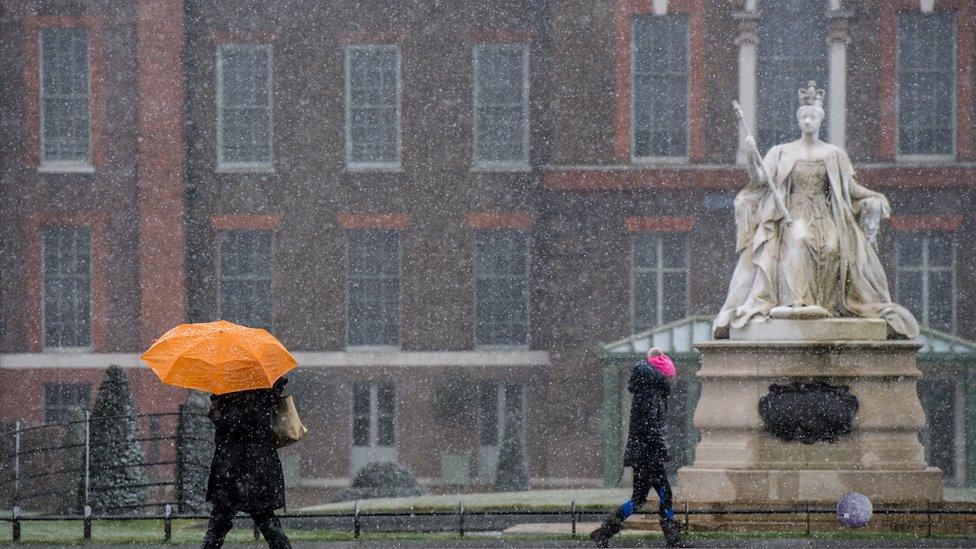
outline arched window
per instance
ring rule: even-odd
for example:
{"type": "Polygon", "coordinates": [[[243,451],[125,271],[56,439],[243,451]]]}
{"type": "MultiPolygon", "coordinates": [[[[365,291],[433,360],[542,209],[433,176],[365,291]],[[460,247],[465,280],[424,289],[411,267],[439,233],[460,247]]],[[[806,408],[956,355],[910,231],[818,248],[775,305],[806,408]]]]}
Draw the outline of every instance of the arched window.
{"type": "Polygon", "coordinates": [[[763,150],[775,144],[795,140],[799,135],[794,113],[798,105],[797,90],[811,80],[816,80],[819,88],[828,88],[828,46],[827,42],[828,22],[825,2],[814,0],[760,0],[758,6],[760,14],[757,31],[758,38],[757,63],[757,141],[763,150]]]}

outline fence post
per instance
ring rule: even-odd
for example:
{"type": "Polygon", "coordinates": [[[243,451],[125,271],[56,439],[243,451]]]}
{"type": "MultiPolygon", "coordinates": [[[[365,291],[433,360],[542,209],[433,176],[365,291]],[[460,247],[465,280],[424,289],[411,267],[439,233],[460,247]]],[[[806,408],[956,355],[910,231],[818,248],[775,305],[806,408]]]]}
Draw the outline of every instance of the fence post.
{"type": "Polygon", "coordinates": [[[576,538],[577,532],[577,509],[575,500],[572,500],[571,505],[571,532],[572,538],[576,538]]]}
{"type": "Polygon", "coordinates": [[[458,518],[459,538],[464,539],[464,507],[463,500],[459,500],[458,509],[458,518]]]}
{"type": "Polygon", "coordinates": [[[927,501],[926,507],[927,523],[927,532],[926,537],[931,539],[932,531],[932,521],[931,502],[927,501]]]}
{"type": "Polygon", "coordinates": [[[86,541],[90,541],[92,536],[92,509],[89,505],[85,505],[83,513],[83,539],[86,541]]]}
{"type": "Polygon", "coordinates": [[[20,432],[21,428],[21,423],[19,420],[15,422],[14,449],[14,454],[13,471],[14,475],[13,508],[19,504],[20,478],[20,460],[19,456],[21,443],[21,436],[20,432]]]}
{"type": "Polygon", "coordinates": [[[808,501],[806,504],[806,535],[808,538],[811,534],[811,525],[810,508],[810,504],[808,501]]]}
{"type": "Polygon", "coordinates": [[[85,413],[84,438],[84,493],[83,508],[88,509],[90,505],[90,420],[91,414],[87,410],[85,413]]]}
{"type": "Polygon", "coordinates": [[[684,502],[685,522],[685,533],[688,533],[690,524],[689,519],[689,504],[687,500],[684,502]]]}
{"type": "Polygon", "coordinates": [[[12,542],[19,542],[21,538],[20,508],[17,505],[12,508],[12,542]]]}
{"type": "Polygon", "coordinates": [[[359,502],[358,500],[354,502],[354,522],[353,526],[354,532],[354,539],[359,539],[360,535],[360,513],[359,502]]]}
{"type": "Polygon", "coordinates": [[[172,537],[172,504],[166,504],[164,510],[164,542],[169,543],[172,537]]]}

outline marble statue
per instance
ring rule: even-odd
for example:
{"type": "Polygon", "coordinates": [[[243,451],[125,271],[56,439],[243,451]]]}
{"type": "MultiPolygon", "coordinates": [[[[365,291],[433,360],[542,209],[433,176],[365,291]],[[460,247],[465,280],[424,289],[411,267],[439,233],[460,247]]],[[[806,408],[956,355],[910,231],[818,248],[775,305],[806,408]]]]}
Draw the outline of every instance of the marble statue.
{"type": "Polygon", "coordinates": [[[713,336],[727,339],[731,328],[744,328],[748,323],[769,318],[808,319],[836,317],[880,318],[886,320],[891,337],[914,338],[918,333],[918,324],[910,312],[892,301],[885,273],[877,254],[876,243],[880,220],[890,215],[890,207],[885,195],[858,185],[851,160],[843,148],[819,140],[820,127],[825,115],[822,105],[824,93],[812,80],[807,88],[799,90],[800,103],[796,116],[802,134],[798,140],[773,146],[762,159],[752,136],[747,136],[749,181],[735,198],[736,248],[739,255],[726,300],[713,325],[713,336]]]}

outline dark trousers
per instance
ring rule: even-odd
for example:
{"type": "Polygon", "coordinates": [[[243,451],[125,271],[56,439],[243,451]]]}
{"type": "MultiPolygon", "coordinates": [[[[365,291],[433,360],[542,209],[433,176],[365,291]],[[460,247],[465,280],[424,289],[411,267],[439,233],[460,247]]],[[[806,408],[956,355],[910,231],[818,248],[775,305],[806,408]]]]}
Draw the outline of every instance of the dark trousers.
{"type": "MultiPolygon", "coordinates": [[[[226,536],[233,526],[233,519],[237,511],[215,504],[210,517],[207,531],[204,538],[203,549],[219,549],[223,544],[226,536]]],[[[250,512],[251,516],[271,549],[291,549],[291,544],[283,529],[279,519],[274,514],[272,509],[262,511],[250,512]]]]}
{"type": "Polygon", "coordinates": [[[625,519],[631,514],[644,506],[651,489],[655,492],[659,501],[659,507],[658,511],[661,518],[670,520],[674,516],[671,487],[663,463],[655,463],[653,464],[643,464],[632,469],[634,474],[632,498],[621,507],[618,512],[621,519],[625,519]]]}

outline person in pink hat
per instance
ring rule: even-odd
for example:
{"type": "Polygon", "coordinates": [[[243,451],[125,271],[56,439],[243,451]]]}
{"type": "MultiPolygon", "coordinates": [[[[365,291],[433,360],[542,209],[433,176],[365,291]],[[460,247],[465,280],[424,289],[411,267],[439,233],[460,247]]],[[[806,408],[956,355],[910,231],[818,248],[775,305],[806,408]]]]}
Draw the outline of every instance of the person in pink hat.
{"type": "Polygon", "coordinates": [[[680,524],[674,517],[671,489],[664,465],[670,458],[666,444],[666,421],[668,410],[668,398],[676,371],[673,361],[657,347],[649,350],[646,360],[639,361],[633,368],[627,389],[633,394],[627,443],[623,465],[633,467],[633,488],[632,497],[606,519],[602,525],[590,534],[591,539],[600,547],[608,547],[610,539],[623,528],[624,520],[643,506],[652,487],[658,495],[660,523],[668,547],[683,547],[688,546],[682,541],[680,524]]]}

